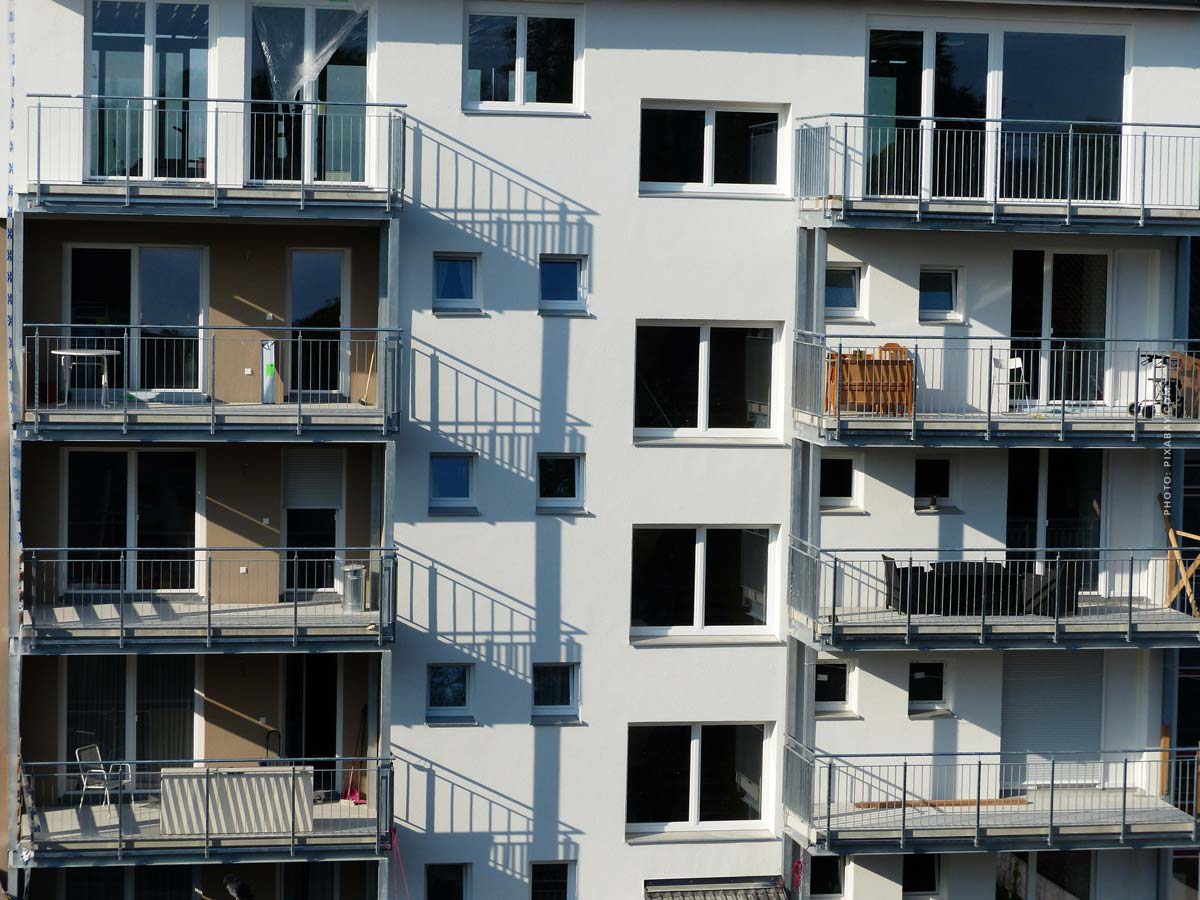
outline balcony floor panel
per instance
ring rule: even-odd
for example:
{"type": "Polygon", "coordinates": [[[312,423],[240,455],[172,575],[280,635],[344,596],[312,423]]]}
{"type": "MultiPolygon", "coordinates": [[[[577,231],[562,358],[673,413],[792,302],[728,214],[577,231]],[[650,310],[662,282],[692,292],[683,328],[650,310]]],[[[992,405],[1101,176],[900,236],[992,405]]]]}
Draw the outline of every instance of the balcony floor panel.
{"type": "Polygon", "coordinates": [[[103,408],[72,406],[42,408],[36,412],[27,409],[23,421],[29,425],[50,429],[58,427],[120,429],[124,427],[171,428],[209,428],[215,422],[217,428],[271,427],[294,428],[299,417],[303,425],[352,428],[381,427],[385,416],[377,407],[344,402],[334,403],[304,403],[298,409],[297,404],[219,403],[213,408],[199,403],[194,406],[164,403],[140,403],[125,410],[118,406],[103,408]]]}

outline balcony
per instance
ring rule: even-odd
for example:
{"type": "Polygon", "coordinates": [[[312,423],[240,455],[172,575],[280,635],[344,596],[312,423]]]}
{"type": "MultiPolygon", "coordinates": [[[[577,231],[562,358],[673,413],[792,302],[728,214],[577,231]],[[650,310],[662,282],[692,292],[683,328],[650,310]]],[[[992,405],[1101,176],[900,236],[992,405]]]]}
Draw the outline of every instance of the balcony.
{"type": "Polygon", "coordinates": [[[27,191],[35,208],[69,204],[77,208],[182,205],[211,208],[262,205],[274,206],[358,208],[371,214],[386,213],[402,201],[404,189],[405,117],[403,104],[331,103],[312,101],[278,102],[246,99],[27,94],[27,191]]]}
{"type": "Polygon", "coordinates": [[[1197,757],[1195,748],[1167,748],[1087,753],[985,753],[830,755],[814,752],[789,738],[786,750],[785,804],[790,832],[841,854],[1137,847],[1191,847],[1200,843],[1200,821],[1196,816],[1197,757]]]}
{"type": "Polygon", "coordinates": [[[273,642],[296,646],[322,642],[364,642],[379,645],[394,638],[396,562],[394,551],[368,548],[307,547],[286,549],[244,548],[235,549],[203,548],[144,549],[42,548],[22,551],[21,639],[28,652],[120,648],[164,644],[210,647],[247,642],[273,642]]]}
{"type": "Polygon", "coordinates": [[[1168,437],[1183,441],[1200,437],[1200,342],[1164,339],[965,337],[873,335],[869,338],[844,338],[799,331],[795,341],[794,420],[799,437],[851,443],[888,444],[924,441],[973,444],[988,441],[1042,444],[1073,440],[1129,446],[1131,441],[1159,445],[1168,437]]]}
{"type": "Polygon", "coordinates": [[[389,851],[392,814],[392,762],[379,758],[141,761],[101,760],[94,747],[81,749],[82,761],[22,762],[21,843],[37,865],[88,860],[107,862],[167,857],[180,861],[232,855],[270,859],[375,857],[389,851]]]}
{"type": "Polygon", "coordinates": [[[1200,638],[1200,621],[1196,612],[1196,579],[1179,553],[1171,550],[1067,549],[961,549],[915,550],[910,548],[822,551],[794,538],[791,545],[792,579],[789,601],[791,624],[800,639],[835,649],[1015,647],[1195,646],[1200,638]]]}
{"type": "Polygon", "coordinates": [[[896,118],[833,114],[803,120],[797,130],[797,191],[803,218],[813,224],[867,227],[922,227],[993,228],[997,226],[1060,231],[1065,228],[1160,232],[1193,227],[1200,217],[1200,128],[1187,125],[984,119],[896,118]]]}
{"type": "Polygon", "coordinates": [[[28,437],[72,430],[129,432],[143,430],[188,432],[192,435],[260,431],[303,433],[336,430],[385,435],[398,429],[401,336],[396,329],[169,325],[165,327],[57,324],[25,325],[21,356],[24,402],[21,417],[28,437]]]}

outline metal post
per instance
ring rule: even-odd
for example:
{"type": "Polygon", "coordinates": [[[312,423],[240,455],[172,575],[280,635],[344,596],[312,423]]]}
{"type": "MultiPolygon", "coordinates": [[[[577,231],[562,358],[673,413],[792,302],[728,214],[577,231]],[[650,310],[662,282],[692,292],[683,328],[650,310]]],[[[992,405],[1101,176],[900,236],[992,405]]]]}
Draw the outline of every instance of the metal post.
{"type": "MultiPolygon", "coordinates": [[[[850,175],[849,166],[850,151],[848,137],[848,122],[843,121],[843,177],[841,210],[839,216],[840,219],[845,220],[849,194],[850,175]]],[[[866,132],[864,127],[864,137],[866,132]]]]}
{"type": "Polygon", "coordinates": [[[131,386],[129,361],[130,357],[130,338],[129,329],[125,328],[123,332],[123,370],[122,393],[122,434],[128,434],[128,407],[130,390],[131,386]]]}
{"type": "Polygon", "coordinates": [[[290,807],[291,811],[290,826],[290,854],[295,856],[296,842],[296,764],[294,760],[291,765],[291,798],[290,807]]]}
{"type": "Polygon", "coordinates": [[[986,553],[983,558],[983,573],[982,590],[980,600],[981,607],[980,616],[980,629],[979,642],[981,645],[986,643],[986,624],[987,610],[990,594],[988,572],[989,572],[986,553]]]}
{"type": "Polygon", "coordinates": [[[1140,194],[1140,206],[1139,225],[1144,227],[1146,215],[1146,173],[1147,151],[1147,132],[1143,130],[1141,138],[1141,161],[1140,194]]]}
{"type": "Polygon", "coordinates": [[[120,587],[118,608],[119,618],[118,644],[120,648],[124,649],[125,613],[127,569],[127,551],[123,549],[120,553],[120,587]]]}
{"type": "Polygon", "coordinates": [[[1125,844],[1126,828],[1127,796],[1128,778],[1128,758],[1123,756],[1122,771],[1121,820],[1120,825],[1119,842],[1125,844]]]}
{"type": "Polygon", "coordinates": [[[210,786],[211,770],[206,764],[204,767],[204,854],[206,859],[209,856],[211,843],[210,835],[211,831],[211,817],[210,786]]]}
{"type": "Polygon", "coordinates": [[[213,632],[212,623],[213,585],[212,576],[212,561],[211,550],[206,548],[204,551],[205,555],[206,571],[205,592],[206,590],[206,647],[211,649],[213,632]]]}
{"type": "Polygon", "coordinates": [[[35,328],[34,337],[34,389],[34,430],[36,434],[39,430],[40,406],[40,333],[39,329],[35,328]]]}
{"type": "Polygon", "coordinates": [[[993,177],[993,192],[991,218],[991,223],[996,225],[998,218],[998,205],[1000,194],[1002,159],[1002,133],[998,126],[993,132],[995,136],[994,168],[993,177]]]}
{"type": "MultiPolygon", "coordinates": [[[[122,815],[124,787],[124,780],[120,773],[117,776],[118,783],[117,787],[118,801],[116,809],[117,825],[117,860],[123,859],[123,819],[122,815]]],[[[122,768],[117,768],[118,773],[122,772],[122,768]]]]}
{"type": "Polygon", "coordinates": [[[391,573],[391,553],[385,553],[381,559],[381,582],[378,600],[378,644],[382,646],[384,639],[385,615],[386,598],[390,597],[391,573]]]}
{"type": "Polygon", "coordinates": [[[834,786],[834,771],[832,762],[827,762],[827,791],[826,814],[826,847],[828,847],[832,830],[831,823],[833,790],[834,786]]]}
{"type": "Polygon", "coordinates": [[[1056,759],[1052,756],[1050,762],[1050,778],[1049,815],[1047,835],[1047,845],[1052,845],[1055,790],[1056,759]]]}
{"type": "Polygon", "coordinates": [[[296,431],[297,435],[301,434],[302,428],[302,402],[304,378],[303,360],[304,348],[302,331],[298,331],[296,340],[297,346],[297,363],[295,371],[297,415],[296,422],[296,431]]]}
{"type": "Polygon", "coordinates": [[[1140,411],[1139,395],[1140,381],[1140,343],[1135,348],[1135,356],[1133,369],[1135,373],[1134,382],[1133,419],[1131,440],[1136,442],[1138,437],[1138,423],[1140,411]]]}
{"type": "Polygon", "coordinates": [[[209,375],[208,382],[210,413],[210,434],[215,434],[215,343],[216,331],[211,331],[209,335],[209,352],[208,365],[209,375]]]}
{"type": "MultiPolygon", "coordinates": [[[[1066,341],[1061,341],[1061,348],[1062,358],[1060,361],[1060,424],[1059,441],[1065,440],[1066,396],[1065,383],[1066,385],[1066,341]]],[[[1051,360],[1053,357],[1053,350],[1051,344],[1051,360]]]]}
{"type": "Polygon", "coordinates": [[[394,110],[389,109],[387,121],[387,157],[385,210],[390,213],[392,203],[393,183],[394,161],[393,138],[395,122],[394,110]]]}
{"type": "Polygon", "coordinates": [[[899,842],[900,848],[904,850],[905,844],[905,839],[907,815],[907,793],[908,771],[908,762],[906,757],[902,765],[902,785],[901,808],[901,820],[899,842]]]}
{"type": "Polygon", "coordinates": [[[400,129],[400,147],[399,158],[400,162],[399,171],[399,193],[398,201],[402,210],[404,206],[404,197],[407,186],[406,159],[407,157],[407,139],[406,124],[407,120],[406,113],[401,111],[399,115],[400,129]]]}
{"type": "Polygon", "coordinates": [[[841,415],[842,377],[843,344],[839,340],[837,351],[837,355],[835,361],[835,438],[840,436],[841,415]]]}
{"type": "Polygon", "coordinates": [[[36,127],[35,150],[36,155],[35,168],[35,201],[37,205],[41,204],[42,187],[41,168],[42,155],[41,148],[42,118],[42,102],[39,97],[36,108],[36,127]]]}
{"type": "Polygon", "coordinates": [[[912,554],[910,550],[908,557],[907,588],[905,600],[905,613],[906,617],[905,628],[905,645],[911,644],[912,630],[911,631],[912,607],[914,598],[913,593],[913,565],[912,554]]]}
{"type": "Polygon", "coordinates": [[[298,576],[299,560],[298,554],[295,550],[291,550],[293,555],[292,566],[293,573],[292,586],[293,623],[292,638],[292,646],[295,647],[298,643],[298,608],[299,580],[298,576]]]}
{"type": "Polygon", "coordinates": [[[125,146],[125,206],[129,206],[131,202],[130,175],[130,157],[129,153],[130,149],[129,134],[131,109],[130,105],[131,101],[126,100],[125,109],[126,114],[124,126],[125,146]]]}
{"type": "Polygon", "coordinates": [[[919,382],[920,374],[919,347],[916,341],[914,341],[913,352],[914,358],[913,373],[912,396],[910,415],[911,415],[910,430],[910,439],[915,442],[916,438],[917,422],[917,386],[919,382]]]}
{"type": "Polygon", "coordinates": [[[1060,632],[1060,599],[1062,582],[1061,571],[1061,551],[1056,551],[1055,558],[1054,595],[1055,599],[1054,604],[1054,626],[1052,642],[1056,644],[1059,642],[1060,632]]]}
{"type": "Polygon", "coordinates": [[[982,758],[977,758],[977,783],[976,816],[974,842],[974,846],[980,846],[981,832],[981,810],[982,788],[982,758]]]}
{"type": "Polygon", "coordinates": [[[994,370],[994,361],[995,359],[993,345],[989,341],[988,350],[987,383],[985,440],[991,441],[992,418],[994,370]]]}
{"type": "Polygon", "coordinates": [[[1133,613],[1134,591],[1133,585],[1134,581],[1134,556],[1131,552],[1129,559],[1129,569],[1128,571],[1129,577],[1127,623],[1126,642],[1132,643],[1133,638],[1133,613]]]}
{"type": "Polygon", "coordinates": [[[1066,183],[1066,213],[1065,224],[1070,225],[1072,218],[1073,173],[1074,153],[1074,122],[1069,125],[1068,137],[1066,183]]]}
{"type": "Polygon", "coordinates": [[[220,153],[219,132],[220,110],[214,102],[213,107],[213,152],[212,157],[213,161],[212,172],[213,187],[212,204],[214,209],[219,206],[219,165],[220,153]]]}

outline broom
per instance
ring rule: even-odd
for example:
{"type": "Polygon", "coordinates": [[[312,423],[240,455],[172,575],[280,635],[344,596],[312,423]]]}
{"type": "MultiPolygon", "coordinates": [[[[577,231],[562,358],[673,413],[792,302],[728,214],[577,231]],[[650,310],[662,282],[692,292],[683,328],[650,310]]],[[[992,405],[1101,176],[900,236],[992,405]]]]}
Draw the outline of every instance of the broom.
{"type": "MultiPolygon", "coordinates": [[[[351,771],[345,799],[353,805],[364,805],[366,800],[360,789],[361,777],[356,781],[359,770],[356,765],[351,771]]],[[[366,732],[367,707],[364,703],[360,718],[360,726],[355,748],[361,756],[365,756],[366,750],[365,744],[366,732]]]]}
{"type": "Polygon", "coordinates": [[[376,350],[373,346],[370,359],[366,381],[362,395],[358,401],[359,405],[368,405],[367,399],[367,395],[370,389],[371,380],[375,363],[376,350]]]}

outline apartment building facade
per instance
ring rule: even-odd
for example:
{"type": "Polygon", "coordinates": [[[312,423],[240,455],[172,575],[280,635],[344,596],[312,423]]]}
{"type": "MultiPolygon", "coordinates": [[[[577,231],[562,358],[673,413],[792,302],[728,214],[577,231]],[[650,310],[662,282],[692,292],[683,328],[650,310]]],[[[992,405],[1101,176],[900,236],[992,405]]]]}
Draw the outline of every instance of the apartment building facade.
{"type": "Polygon", "coordinates": [[[16,0],[10,6],[9,407],[12,419],[8,700],[8,892],[29,898],[661,898],[1196,897],[1196,760],[1185,673],[1197,638],[1188,454],[1194,441],[1192,236],[1200,226],[1200,114],[1183,100],[1198,87],[1196,3],[551,2],[16,0]]]}

